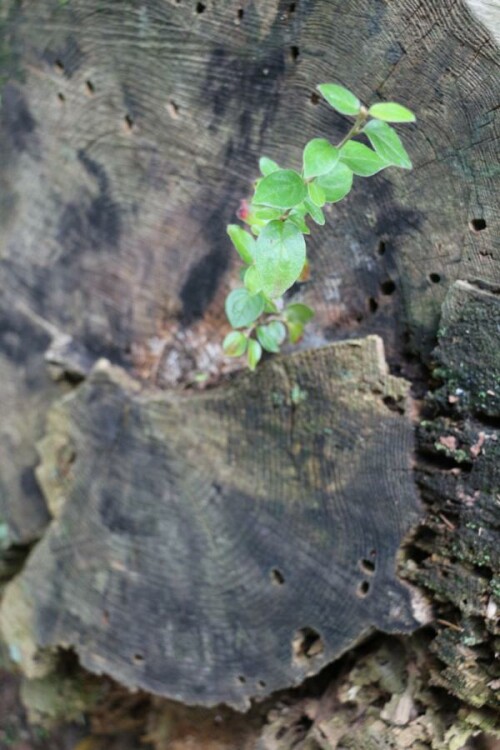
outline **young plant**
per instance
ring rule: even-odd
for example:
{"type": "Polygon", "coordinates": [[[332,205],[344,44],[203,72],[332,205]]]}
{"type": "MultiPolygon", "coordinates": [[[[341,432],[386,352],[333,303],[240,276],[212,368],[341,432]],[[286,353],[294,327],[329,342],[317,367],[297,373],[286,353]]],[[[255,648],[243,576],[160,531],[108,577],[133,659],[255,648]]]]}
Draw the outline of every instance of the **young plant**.
{"type": "Polygon", "coordinates": [[[406,123],[415,121],[415,115],[404,106],[393,102],[375,104],[368,108],[362,105],[356,96],[344,87],[328,82],[317,87],[330,106],[342,114],[355,118],[353,125],[341,141],[335,146],[323,138],[314,138],[304,147],[302,170],[283,169],[274,161],[264,156],[258,161],[262,177],[256,181],[250,204],[243,200],[239,216],[250,228],[250,232],[233,223],[226,229],[244,265],[240,274],[244,286],[230,292],[225,303],[226,314],[233,329],[226,337],[223,344],[224,352],[233,358],[246,355],[249,368],[255,369],[265,350],[276,354],[287,338],[293,343],[300,340],[306,323],[314,316],[314,311],[303,303],[284,304],[283,296],[290,287],[308,273],[305,236],[310,233],[307,219],[324,226],[325,219],[322,207],[344,199],[351,190],[354,176],[369,177],[390,166],[411,170],[412,164],[395,130],[388,123],[406,123]],[[354,139],[360,134],[367,138],[372,147],[354,139]]]}

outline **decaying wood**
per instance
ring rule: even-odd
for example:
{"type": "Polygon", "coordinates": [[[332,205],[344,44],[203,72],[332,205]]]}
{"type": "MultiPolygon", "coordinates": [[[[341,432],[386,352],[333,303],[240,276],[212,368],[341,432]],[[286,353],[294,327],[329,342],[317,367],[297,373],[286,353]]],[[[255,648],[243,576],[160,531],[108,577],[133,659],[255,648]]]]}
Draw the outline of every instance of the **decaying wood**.
{"type": "MultiPolygon", "coordinates": [[[[189,381],[200,368],[216,377],[221,371],[220,341],[225,332],[222,299],[239,278],[224,229],[255,177],[258,156],[264,152],[286,166],[299,163],[302,144],[315,135],[338,139],[348,125],[313,94],[317,82],[337,79],[366,100],[401,100],[417,111],[418,122],[404,133],[416,169],[410,174],[391,170],[357,185],[348,200],[333,209],[324,228],[310,237],[313,276],[293,294],[318,310],[303,345],[309,350],[331,340],[379,333],[393,371],[412,376],[412,358],[430,360],[443,301],[437,376],[444,383],[426,402],[431,414],[419,431],[420,483],[431,516],[414,540],[415,559],[401,566],[408,578],[431,592],[437,604],[433,661],[424,660],[421,679],[443,686],[465,702],[431,713],[418,701],[412,728],[393,724],[409,682],[401,681],[386,705],[369,680],[353,714],[351,684],[321,719],[330,740],[321,735],[310,702],[291,713],[277,711],[262,750],[350,746],[363,750],[400,741],[413,750],[428,746],[455,750],[471,731],[494,727],[498,696],[497,650],[499,593],[498,536],[498,327],[499,241],[497,184],[499,50],[461,2],[338,0],[205,1],[43,0],[27,3],[5,0],[0,8],[0,364],[0,576],[18,568],[24,552],[7,544],[32,542],[55,517],[3,604],[4,631],[32,679],[24,692],[33,705],[51,682],[56,646],[73,646],[89,669],[108,671],[125,683],[157,689],[155,669],[175,668],[157,691],[208,704],[220,698],[241,706],[251,696],[302,680],[371,627],[412,627],[409,598],[392,571],[397,544],[415,517],[409,466],[413,442],[397,396],[405,386],[383,374],[380,394],[358,374],[350,384],[333,373],[329,391],[324,350],[271,364],[254,382],[245,378],[206,396],[165,395],[154,390],[189,381]],[[365,550],[369,521],[357,509],[372,501],[364,460],[374,483],[384,483],[380,457],[406,469],[396,479],[403,498],[400,515],[378,518],[370,532],[387,536],[373,576],[365,550]],[[176,609],[180,653],[158,655],[168,619],[165,609],[182,598],[192,609],[176,609]],[[228,613],[243,630],[215,634],[216,609],[235,582],[242,582],[228,613]],[[238,657],[230,663],[208,658],[224,651],[227,638],[238,657]],[[335,526],[324,524],[325,510],[349,509],[335,526]],[[333,480],[341,502],[327,507],[325,489],[333,480]],[[267,538],[257,536],[255,519],[264,517],[272,530],[267,538]],[[299,579],[296,599],[285,560],[292,561],[299,579]],[[187,540],[196,547],[194,560],[178,553],[187,540]],[[228,454],[221,442],[231,428],[237,437],[228,454]],[[329,415],[339,433],[320,433],[329,415]],[[194,693],[209,674],[211,694],[194,693]],[[369,581],[369,595],[358,599],[356,586],[369,581]],[[278,399],[263,399],[262,377],[278,399]],[[35,478],[37,440],[43,460],[35,478]],[[320,379],[319,392],[300,379],[320,379]],[[206,541],[228,540],[222,552],[206,541]],[[403,609],[391,612],[391,591],[403,609]],[[229,567],[237,552],[247,563],[229,567]],[[103,355],[114,365],[93,367],[103,355]],[[60,398],[85,377],[74,395],[60,398]],[[355,453],[341,449],[352,438],[355,453]],[[443,722],[455,715],[447,736],[443,722]],[[146,595],[141,584],[152,573],[146,595]]],[[[373,349],[372,339],[351,352],[354,359],[373,349]]],[[[394,485],[385,481],[385,497],[395,504],[394,485]]],[[[170,715],[158,727],[159,745],[170,715]]]]}
{"type": "Polygon", "coordinates": [[[498,50],[461,2],[322,0],[236,2],[232,0],[152,0],[147,3],[93,0],[42,0],[27,4],[4,0],[0,13],[2,105],[0,131],[0,242],[2,429],[0,512],[15,542],[37,538],[48,518],[33,476],[36,441],[42,435],[45,410],[56,394],[42,367],[44,351],[62,338],[73,345],[54,347],[61,370],[83,372],[101,355],[169,385],[192,376],[197,369],[219,372],[224,293],[237,279],[225,228],[255,177],[258,156],[263,152],[287,165],[299,164],[303,142],[316,134],[338,139],[347,127],[346,119],[319,103],[313,89],[318,82],[334,78],[355,90],[364,100],[395,99],[408,103],[417,113],[418,123],[406,129],[406,141],[416,167],[412,175],[394,170],[357,183],[352,195],[329,214],[326,228],[310,238],[312,277],[297,295],[319,311],[304,346],[366,333],[383,334],[390,364],[405,369],[404,349],[423,356],[431,350],[441,303],[451,282],[475,276],[494,282],[498,258],[498,214],[494,210],[498,108],[498,50]]]}
{"type": "Polygon", "coordinates": [[[428,652],[433,638],[428,632],[405,637],[378,637],[352,651],[312,687],[280,693],[263,702],[255,703],[249,712],[241,714],[223,706],[212,709],[188,706],[138,692],[130,693],[107,680],[94,678],[88,674],[72,674],[72,682],[62,675],[26,681],[22,693],[33,720],[47,720],[53,712],[61,711],[62,702],[66,716],[73,716],[97,689],[99,700],[92,708],[86,727],[81,729],[82,741],[74,750],[108,750],[116,741],[119,748],[135,750],[145,744],[156,750],[294,750],[426,750],[497,750],[499,744],[486,743],[486,738],[500,735],[494,712],[461,704],[453,697],[433,686],[433,672],[439,661],[428,652]],[[62,689],[67,691],[67,703],[62,699],[62,689]],[[478,737],[479,743],[466,741],[478,737]]]}
{"type": "Polygon", "coordinates": [[[420,624],[413,613],[410,592],[395,577],[395,557],[402,539],[417,520],[419,506],[411,470],[413,427],[404,413],[407,385],[387,373],[380,339],[371,337],[268,362],[256,375],[241,376],[231,385],[196,396],[165,394],[145,389],[119,369],[102,360],[84,383],[50,410],[47,435],[39,445],[42,462],[37,475],[55,520],[30,557],[21,576],[7,587],[1,612],[2,629],[11,650],[18,654],[28,675],[41,675],[57,646],[75,648],[83,665],[94,672],[107,672],[121,683],[191,703],[246,705],[249,699],[301,682],[373,629],[408,632],[420,624]]]}
{"type": "Polygon", "coordinates": [[[437,614],[437,635],[431,647],[441,661],[433,675],[434,683],[443,686],[469,704],[476,707],[500,708],[500,663],[498,659],[498,640],[500,634],[500,433],[498,421],[500,414],[500,351],[498,334],[500,323],[500,296],[498,287],[482,288],[460,281],[452,287],[445,301],[439,332],[439,345],[435,353],[436,366],[435,375],[443,381],[442,386],[428,397],[428,403],[434,412],[434,418],[423,421],[419,429],[418,444],[423,463],[419,471],[419,482],[430,513],[415,542],[419,564],[409,566],[407,573],[410,579],[429,590],[441,609],[437,614]]]}

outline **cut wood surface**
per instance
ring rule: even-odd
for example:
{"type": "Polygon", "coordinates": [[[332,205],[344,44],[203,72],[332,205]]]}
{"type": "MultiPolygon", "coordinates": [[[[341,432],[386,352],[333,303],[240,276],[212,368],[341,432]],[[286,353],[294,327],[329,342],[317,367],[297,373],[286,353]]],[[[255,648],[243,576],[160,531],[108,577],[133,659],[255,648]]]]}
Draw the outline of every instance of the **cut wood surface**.
{"type": "Polygon", "coordinates": [[[44,672],[56,647],[74,648],[85,668],[109,674],[121,683],[191,703],[212,705],[223,702],[243,709],[251,698],[301,682],[373,630],[411,631],[420,624],[413,611],[410,590],[395,578],[396,555],[402,539],[419,518],[419,505],[412,475],[413,427],[405,412],[407,384],[387,374],[380,338],[370,337],[270,361],[255,375],[238,377],[234,384],[193,397],[144,390],[121,369],[101,360],[85,383],[50,410],[47,434],[39,445],[42,461],[37,474],[55,520],[30,557],[22,574],[7,587],[0,618],[6,640],[32,677],[44,672]]]}
{"type": "Polygon", "coordinates": [[[299,165],[302,145],[314,135],[339,140],[349,123],[316,97],[315,84],[333,79],[353,89],[364,101],[399,100],[417,111],[417,123],[405,129],[405,141],[416,168],[412,174],[391,169],[370,180],[358,180],[350,197],[331,211],[326,226],[310,236],[312,277],[294,296],[316,307],[318,315],[303,345],[310,348],[329,340],[376,332],[384,337],[389,364],[406,371],[405,352],[426,357],[432,348],[441,304],[451,283],[458,278],[498,280],[498,222],[493,188],[498,177],[499,54],[492,40],[461,2],[402,0],[390,3],[368,0],[231,1],[39,0],[26,3],[4,0],[0,12],[0,83],[3,87],[0,129],[0,374],[1,392],[0,513],[15,543],[37,538],[49,518],[34,478],[36,440],[41,438],[46,409],[60,389],[43,373],[46,348],[60,368],[79,378],[100,355],[167,386],[188,379],[198,369],[219,372],[224,327],[223,302],[227,290],[238,281],[225,224],[234,217],[240,198],[250,193],[261,152],[288,166],[299,165]]]}

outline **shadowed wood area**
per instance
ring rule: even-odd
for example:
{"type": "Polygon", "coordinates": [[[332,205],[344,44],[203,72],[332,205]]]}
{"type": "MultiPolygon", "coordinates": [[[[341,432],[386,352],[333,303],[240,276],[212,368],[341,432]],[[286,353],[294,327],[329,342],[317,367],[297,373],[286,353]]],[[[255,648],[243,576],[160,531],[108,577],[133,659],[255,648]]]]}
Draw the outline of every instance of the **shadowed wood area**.
{"type": "Polygon", "coordinates": [[[405,415],[406,383],[387,374],[380,339],[371,337],[271,361],[255,375],[244,376],[216,391],[188,397],[143,390],[121,370],[101,360],[84,384],[50,410],[47,435],[39,445],[42,462],[37,474],[55,520],[30,557],[23,574],[7,587],[0,618],[7,642],[20,656],[26,673],[38,677],[50,663],[50,651],[58,646],[75,648],[84,667],[111,675],[119,682],[190,703],[212,705],[223,702],[243,709],[251,698],[301,682],[373,629],[409,632],[420,623],[413,613],[410,591],[395,578],[395,557],[402,538],[420,517],[411,468],[413,431],[405,415]]]}
{"type": "Polygon", "coordinates": [[[258,156],[264,152],[286,166],[298,165],[303,144],[314,135],[340,139],[349,124],[316,98],[315,84],[332,79],[351,87],[364,101],[396,99],[416,110],[417,124],[406,129],[405,139],[416,168],[412,174],[389,171],[357,184],[347,200],[332,209],[325,227],[310,238],[312,277],[294,295],[315,307],[318,314],[303,345],[310,348],[329,340],[376,332],[384,337],[388,360],[394,370],[407,370],[406,354],[425,358],[432,348],[441,304],[452,281],[478,277],[491,282],[498,278],[498,212],[494,212],[494,184],[498,174],[498,49],[462,3],[447,1],[320,0],[233,2],[85,0],[4,1],[0,10],[0,42],[2,97],[0,132],[0,372],[2,397],[0,513],[14,541],[28,542],[39,536],[49,517],[34,479],[34,444],[42,435],[46,408],[60,389],[44,374],[43,353],[63,372],[80,379],[100,355],[167,386],[185,381],[199,368],[218,374],[225,325],[222,299],[238,278],[225,228],[256,175],[258,156]]]}

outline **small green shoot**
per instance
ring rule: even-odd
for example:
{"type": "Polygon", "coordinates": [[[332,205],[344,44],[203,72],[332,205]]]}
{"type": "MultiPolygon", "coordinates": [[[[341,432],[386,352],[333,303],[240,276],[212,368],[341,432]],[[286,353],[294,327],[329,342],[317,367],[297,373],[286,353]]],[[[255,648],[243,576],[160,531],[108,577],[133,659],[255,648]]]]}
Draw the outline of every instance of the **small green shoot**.
{"type": "Polygon", "coordinates": [[[306,325],[314,315],[314,310],[301,303],[284,304],[283,296],[296,282],[304,279],[309,272],[304,235],[310,234],[308,219],[321,226],[325,224],[324,206],[338,202],[347,196],[352,188],[354,176],[369,177],[388,167],[412,169],[411,161],[397,133],[389,123],[412,123],[416,116],[406,107],[394,102],[377,103],[366,108],[353,93],[344,87],[333,83],[325,83],[317,87],[330,106],[342,115],[355,118],[351,128],[340,142],[334,145],[324,138],[314,138],[305,145],[302,160],[302,170],[285,169],[268,157],[262,156],[259,161],[261,176],[256,182],[253,198],[241,210],[241,218],[249,227],[250,232],[235,224],[230,224],[227,230],[233,244],[244,265],[240,276],[245,286],[229,292],[225,306],[226,314],[233,329],[225,338],[222,348],[228,357],[246,356],[249,368],[254,371],[264,352],[277,353],[287,337],[292,344],[301,340],[306,325]],[[353,139],[363,135],[371,145],[353,139]]]}

